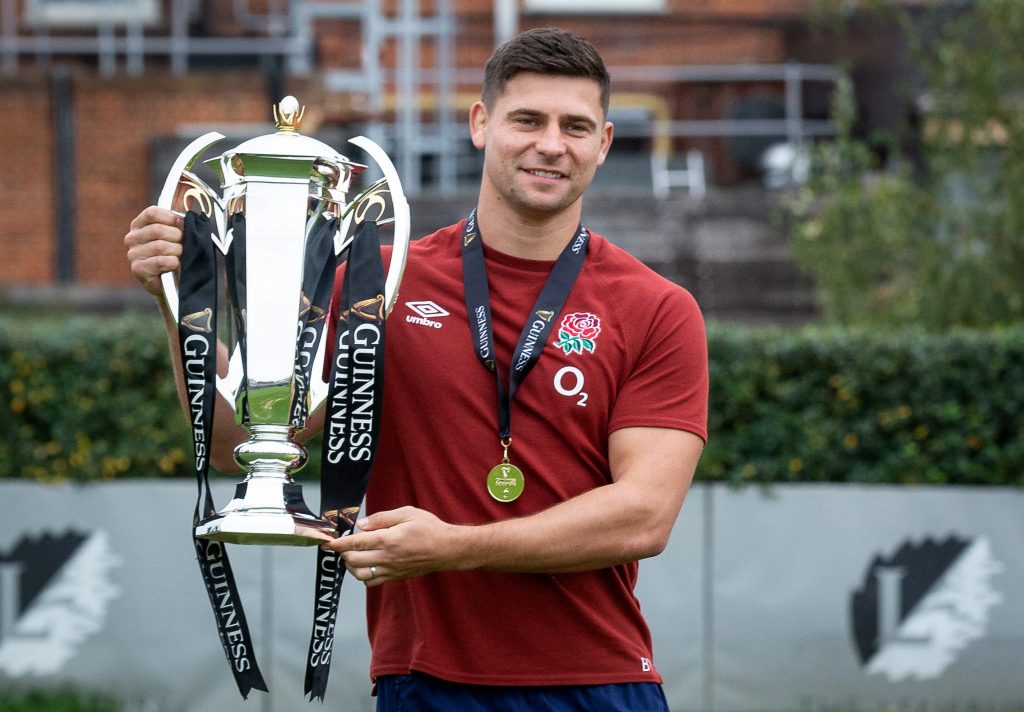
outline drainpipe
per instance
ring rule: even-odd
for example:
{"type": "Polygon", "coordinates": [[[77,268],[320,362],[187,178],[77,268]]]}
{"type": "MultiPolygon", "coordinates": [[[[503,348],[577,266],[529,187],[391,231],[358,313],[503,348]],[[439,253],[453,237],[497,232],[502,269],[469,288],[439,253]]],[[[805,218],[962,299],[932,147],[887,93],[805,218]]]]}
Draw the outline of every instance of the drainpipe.
{"type": "Polygon", "coordinates": [[[494,46],[496,47],[513,38],[518,32],[518,0],[494,0],[494,46]]]}
{"type": "Polygon", "coordinates": [[[56,236],[54,272],[56,282],[60,285],[72,284],[75,280],[75,229],[77,209],[74,128],[73,83],[69,70],[57,68],[51,73],[50,97],[53,114],[53,134],[55,177],[54,187],[56,220],[56,236]]]}

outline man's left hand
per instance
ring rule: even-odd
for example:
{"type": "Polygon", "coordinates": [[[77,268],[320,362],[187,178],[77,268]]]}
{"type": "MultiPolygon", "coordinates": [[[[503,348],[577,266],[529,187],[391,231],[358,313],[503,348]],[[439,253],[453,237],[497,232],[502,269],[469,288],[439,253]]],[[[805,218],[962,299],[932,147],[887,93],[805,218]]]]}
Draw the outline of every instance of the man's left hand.
{"type": "Polygon", "coordinates": [[[375,586],[385,582],[417,576],[444,569],[461,568],[450,561],[456,527],[444,522],[434,515],[422,509],[408,506],[397,509],[374,513],[357,521],[358,532],[325,543],[323,547],[340,553],[349,572],[368,586],[375,586]]]}

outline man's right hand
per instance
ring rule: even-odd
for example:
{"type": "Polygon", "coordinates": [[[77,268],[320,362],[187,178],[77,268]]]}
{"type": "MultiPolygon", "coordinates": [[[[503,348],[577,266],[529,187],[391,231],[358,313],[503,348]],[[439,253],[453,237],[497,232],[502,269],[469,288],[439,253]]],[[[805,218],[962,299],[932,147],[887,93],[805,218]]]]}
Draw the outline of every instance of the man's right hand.
{"type": "Polygon", "coordinates": [[[147,291],[156,296],[162,295],[162,290],[160,278],[163,273],[177,271],[180,266],[183,218],[171,211],[151,205],[138,215],[131,223],[129,232],[125,235],[124,240],[131,272],[147,291]]]}
{"type": "MultiPolygon", "coordinates": [[[[186,418],[191,418],[190,404],[185,389],[178,339],[178,327],[176,315],[170,313],[167,302],[162,297],[161,275],[168,272],[177,272],[180,268],[184,218],[169,210],[150,205],[132,221],[124,240],[131,272],[147,291],[157,298],[167,331],[172,365],[182,408],[186,418]]],[[[237,471],[238,466],[233,457],[234,447],[248,437],[246,431],[236,424],[231,408],[215,408],[214,429],[208,451],[212,466],[223,472],[237,471]]],[[[228,354],[223,342],[217,342],[218,375],[226,376],[228,365],[228,354]]]]}

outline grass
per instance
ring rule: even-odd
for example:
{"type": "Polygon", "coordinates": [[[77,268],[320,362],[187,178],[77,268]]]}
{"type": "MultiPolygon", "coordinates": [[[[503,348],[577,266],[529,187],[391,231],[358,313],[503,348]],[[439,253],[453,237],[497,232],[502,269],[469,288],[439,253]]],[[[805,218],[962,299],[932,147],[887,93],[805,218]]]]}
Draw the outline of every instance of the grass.
{"type": "Polygon", "coordinates": [[[0,691],[0,712],[121,712],[122,707],[116,700],[104,694],[69,690],[26,690],[28,691],[10,692],[0,691]]]}

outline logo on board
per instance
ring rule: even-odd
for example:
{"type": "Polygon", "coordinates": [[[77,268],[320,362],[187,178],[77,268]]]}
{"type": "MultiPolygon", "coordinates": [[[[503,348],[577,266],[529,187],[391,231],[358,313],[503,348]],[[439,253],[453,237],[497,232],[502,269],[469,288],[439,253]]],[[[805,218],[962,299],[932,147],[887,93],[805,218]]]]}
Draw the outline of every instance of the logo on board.
{"type": "Polygon", "coordinates": [[[942,541],[927,539],[920,543],[906,542],[890,555],[876,554],[868,568],[862,584],[851,596],[851,612],[854,640],[859,658],[867,674],[885,676],[891,683],[907,680],[923,681],[937,678],[956,662],[962,652],[985,634],[991,609],[1003,601],[1003,596],[993,588],[993,579],[1006,568],[996,559],[987,538],[968,539],[951,536],[942,541]]]}
{"type": "Polygon", "coordinates": [[[36,537],[23,537],[6,551],[0,551],[0,672],[10,677],[58,673],[78,651],[81,645],[104,626],[109,604],[121,592],[114,583],[112,573],[123,561],[112,550],[106,531],[83,533],[68,531],[62,534],[47,533],[36,537]]]}

